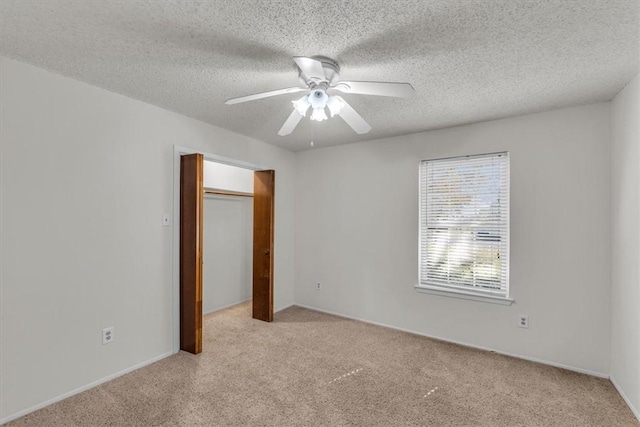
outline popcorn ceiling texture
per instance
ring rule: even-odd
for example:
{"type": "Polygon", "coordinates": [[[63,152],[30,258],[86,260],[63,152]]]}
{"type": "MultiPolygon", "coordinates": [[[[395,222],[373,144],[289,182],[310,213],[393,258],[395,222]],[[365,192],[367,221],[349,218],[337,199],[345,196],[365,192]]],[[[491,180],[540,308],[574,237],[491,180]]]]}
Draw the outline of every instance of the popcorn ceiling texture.
{"type": "Polygon", "coordinates": [[[514,0],[312,1],[91,1],[57,0],[45,1],[1,0],[0,5],[0,50],[1,54],[291,150],[309,149],[310,139],[315,140],[315,148],[422,131],[588,103],[610,100],[639,71],[639,0],[514,0]],[[418,94],[409,100],[353,95],[343,96],[374,128],[368,135],[357,135],[338,117],[318,124],[305,118],[291,136],[279,137],[276,133],[293,108],[289,102],[301,96],[294,94],[226,107],[222,102],[231,97],[299,85],[293,55],[324,55],[340,61],[342,79],[355,80],[412,82],[418,94]]]}

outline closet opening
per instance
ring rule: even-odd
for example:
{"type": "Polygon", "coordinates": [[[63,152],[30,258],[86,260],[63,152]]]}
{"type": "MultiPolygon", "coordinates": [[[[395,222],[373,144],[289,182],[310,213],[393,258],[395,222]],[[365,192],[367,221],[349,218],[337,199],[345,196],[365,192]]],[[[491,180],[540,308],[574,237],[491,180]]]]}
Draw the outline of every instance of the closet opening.
{"type": "Polygon", "coordinates": [[[252,299],[252,318],[269,322],[273,320],[273,269],[275,172],[271,170],[259,171],[208,160],[198,153],[181,156],[180,167],[180,349],[196,354],[202,352],[202,316],[252,299]]]}

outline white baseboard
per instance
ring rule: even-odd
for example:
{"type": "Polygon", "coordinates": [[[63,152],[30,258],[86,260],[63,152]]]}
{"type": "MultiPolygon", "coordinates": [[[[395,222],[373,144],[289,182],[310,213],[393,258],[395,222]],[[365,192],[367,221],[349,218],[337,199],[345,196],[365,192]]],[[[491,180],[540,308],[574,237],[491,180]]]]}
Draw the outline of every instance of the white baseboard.
{"type": "Polygon", "coordinates": [[[236,302],[217,308],[214,309],[203,313],[203,316],[221,311],[231,307],[245,303],[252,300],[252,298],[249,298],[238,302],[236,302]]]}
{"type": "Polygon", "coordinates": [[[276,309],[274,313],[276,313],[284,310],[291,307],[295,306],[297,304],[292,303],[287,305],[286,305],[280,308],[276,309]]]}
{"type": "Polygon", "coordinates": [[[0,420],[0,425],[1,425],[18,418],[62,400],[90,389],[128,373],[149,365],[174,354],[173,352],[168,352],[125,369],[90,383],[84,386],[75,389],[33,406],[10,415],[0,420]]]}
{"type": "MultiPolygon", "coordinates": [[[[293,306],[297,306],[308,309],[383,327],[456,344],[464,346],[492,352],[548,365],[603,378],[609,379],[627,404],[635,416],[640,420],[640,411],[634,407],[630,401],[621,389],[615,379],[607,374],[553,362],[510,353],[479,346],[423,333],[378,322],[368,320],[306,305],[293,303],[285,306],[275,311],[278,312],[293,306]]],[[[90,389],[133,371],[156,362],[174,354],[174,352],[168,352],[125,369],[53,398],[46,401],[10,415],[0,420],[1,425],[62,400],[90,389]]],[[[215,310],[210,313],[242,303],[247,301],[239,302],[215,310]]]]}
{"type": "MultiPolygon", "coordinates": [[[[241,304],[245,303],[252,300],[252,298],[250,298],[243,301],[238,302],[234,303],[203,313],[203,316],[206,315],[218,312],[231,307],[241,304]]],[[[296,304],[292,303],[276,309],[275,308],[274,313],[276,313],[282,311],[295,305],[296,304]]]]}
{"type": "Polygon", "coordinates": [[[630,400],[626,395],[617,382],[613,376],[612,377],[611,375],[610,380],[613,385],[618,392],[629,407],[636,418],[640,421],[640,411],[639,409],[634,407],[634,406],[630,400]]]}
{"type": "Polygon", "coordinates": [[[438,340],[477,349],[496,353],[512,357],[552,366],[602,378],[609,379],[609,374],[598,372],[550,361],[530,357],[523,355],[515,354],[476,345],[428,334],[408,329],[396,327],[391,325],[364,319],[314,307],[300,304],[294,304],[300,307],[341,317],[400,331],[438,340]]]}

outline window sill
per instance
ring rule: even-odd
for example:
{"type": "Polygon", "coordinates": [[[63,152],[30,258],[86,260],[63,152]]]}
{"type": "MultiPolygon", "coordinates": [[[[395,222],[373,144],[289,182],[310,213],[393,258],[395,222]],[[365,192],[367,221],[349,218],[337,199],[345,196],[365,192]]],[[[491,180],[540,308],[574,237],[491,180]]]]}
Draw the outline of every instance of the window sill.
{"type": "Polygon", "coordinates": [[[418,292],[436,295],[470,300],[510,306],[515,300],[509,298],[496,296],[484,295],[469,292],[446,289],[440,287],[425,285],[416,285],[415,288],[418,292]]]}

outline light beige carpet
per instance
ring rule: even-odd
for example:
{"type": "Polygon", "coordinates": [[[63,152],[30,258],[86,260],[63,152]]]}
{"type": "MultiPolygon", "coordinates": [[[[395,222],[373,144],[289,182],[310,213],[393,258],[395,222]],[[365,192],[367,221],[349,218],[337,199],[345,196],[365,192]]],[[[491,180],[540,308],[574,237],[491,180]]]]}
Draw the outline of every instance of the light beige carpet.
{"type": "Polygon", "coordinates": [[[638,426],[637,421],[609,381],[539,364],[447,343],[295,307],[277,313],[271,325],[250,319],[250,304],[243,304],[205,317],[204,352],[197,356],[183,352],[14,421],[9,426],[290,426],[477,426],[638,426]]]}

